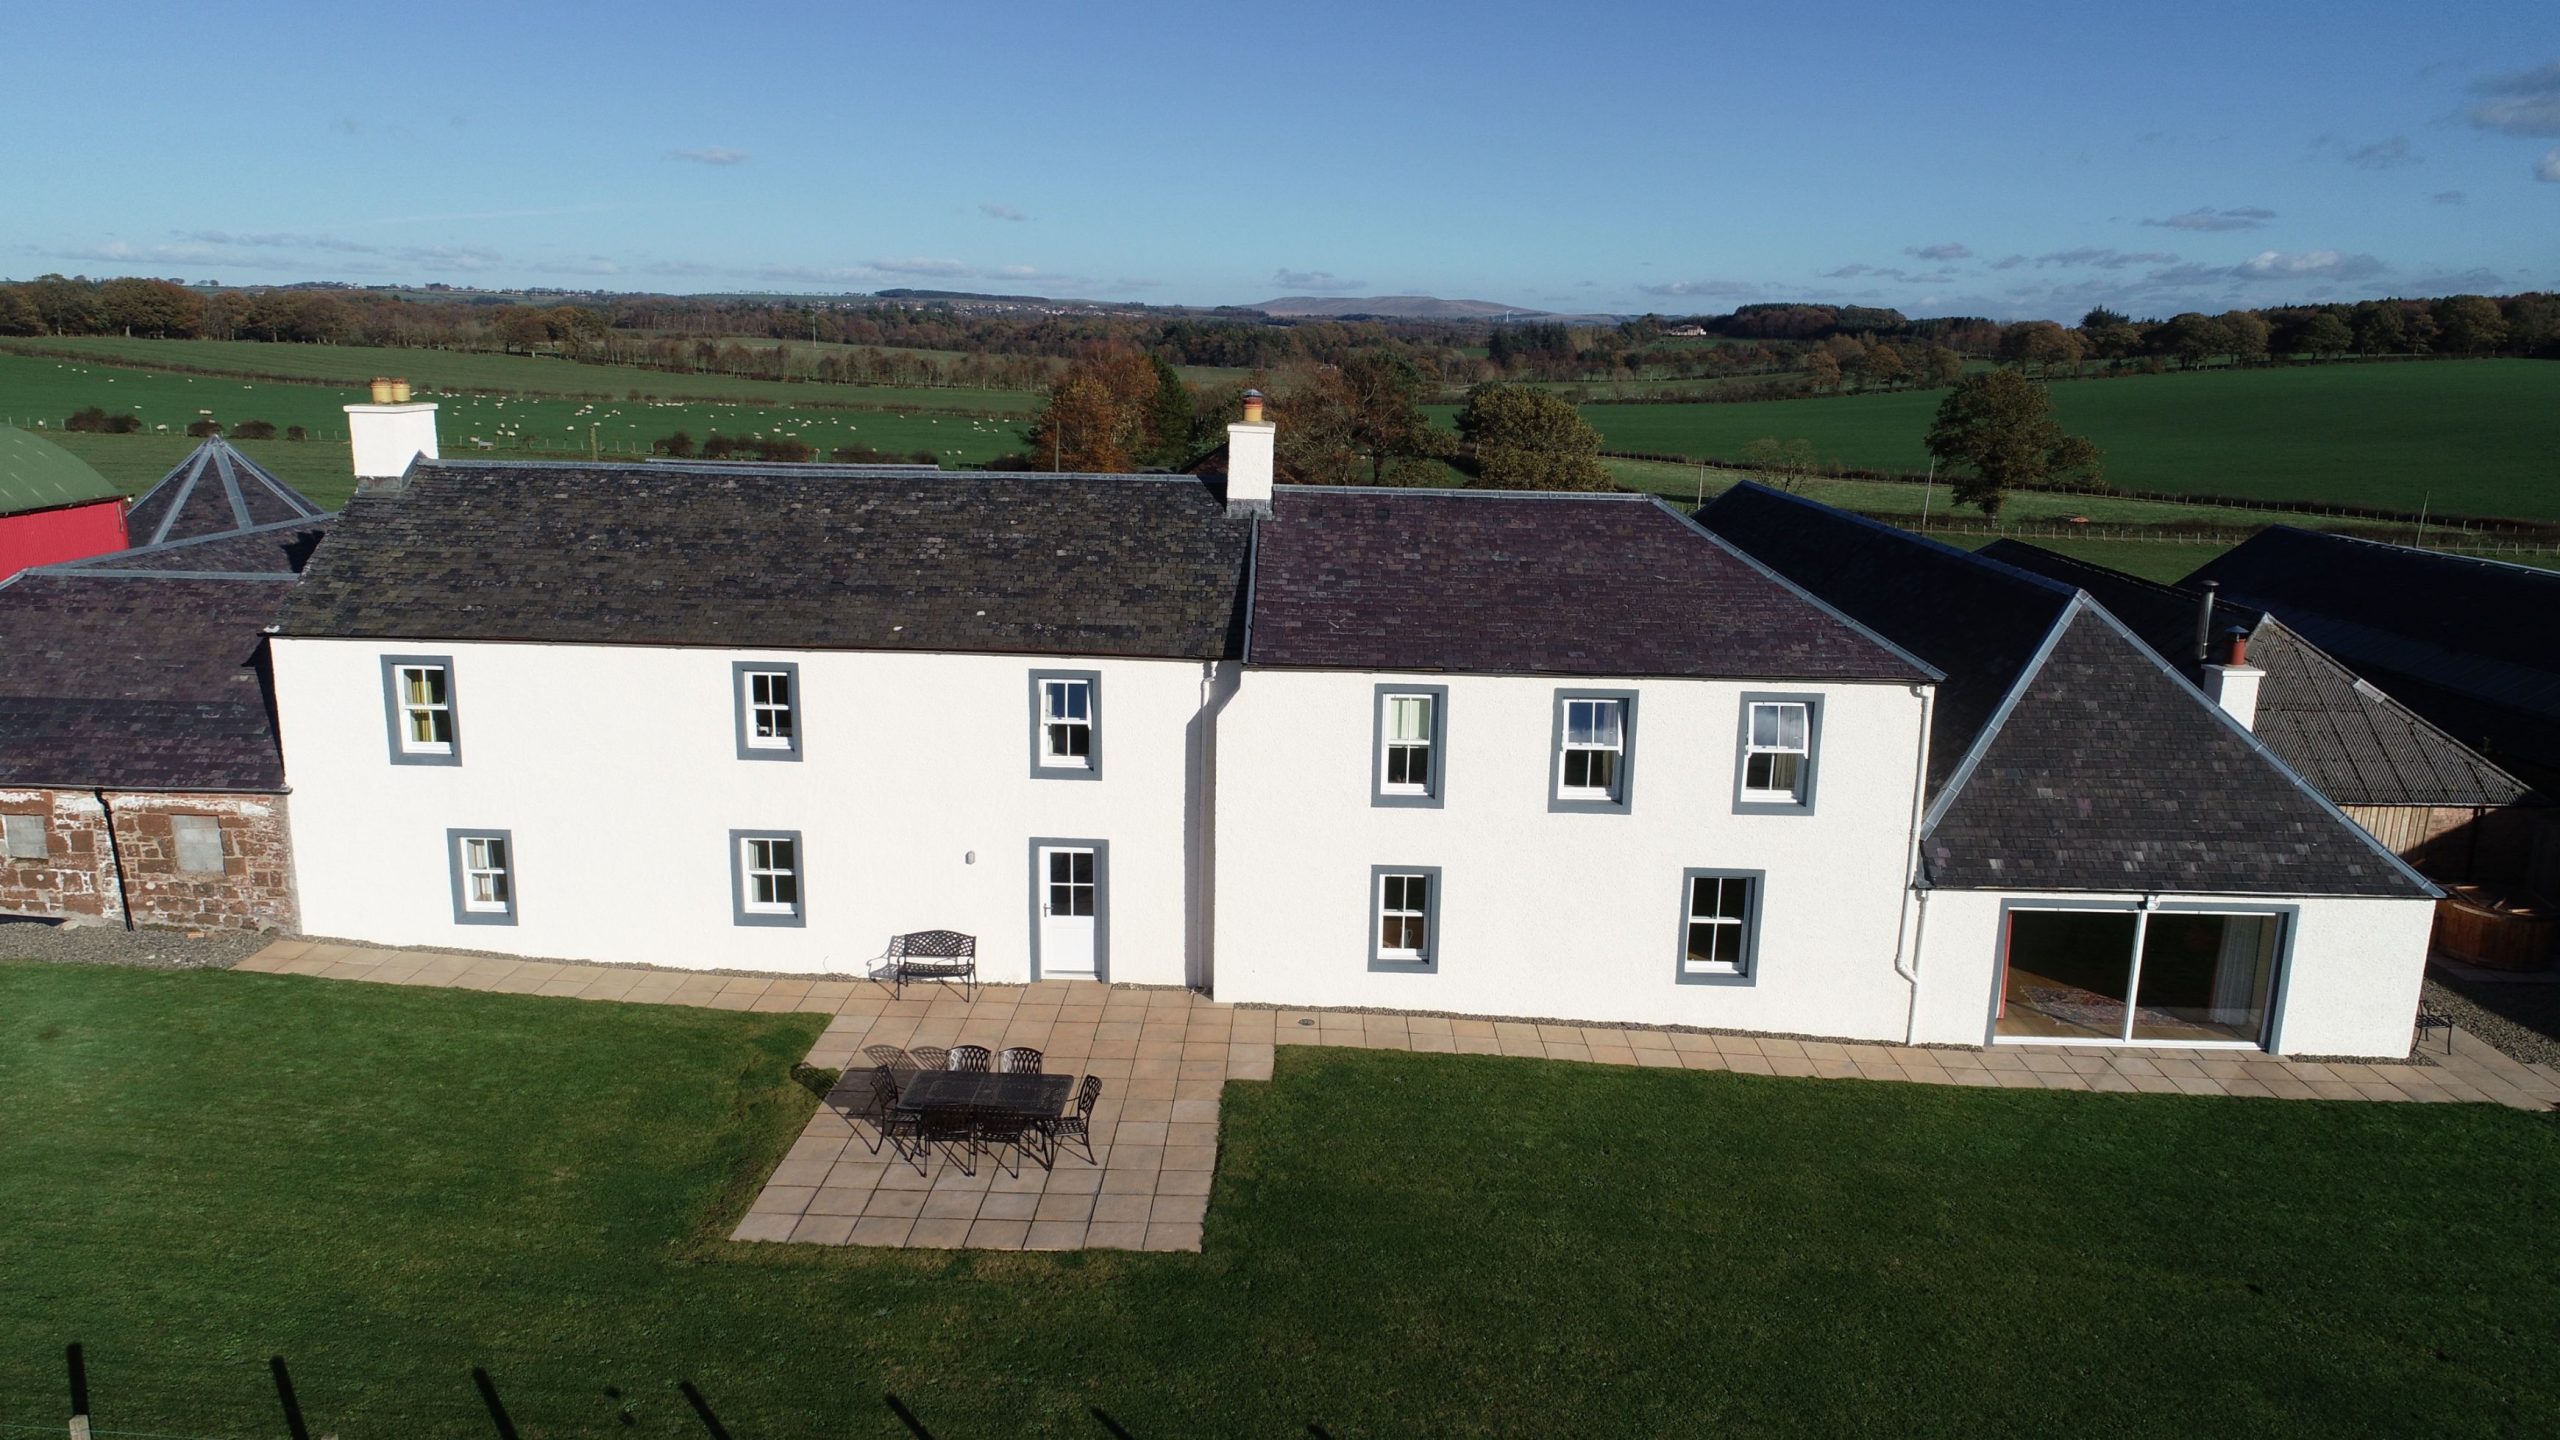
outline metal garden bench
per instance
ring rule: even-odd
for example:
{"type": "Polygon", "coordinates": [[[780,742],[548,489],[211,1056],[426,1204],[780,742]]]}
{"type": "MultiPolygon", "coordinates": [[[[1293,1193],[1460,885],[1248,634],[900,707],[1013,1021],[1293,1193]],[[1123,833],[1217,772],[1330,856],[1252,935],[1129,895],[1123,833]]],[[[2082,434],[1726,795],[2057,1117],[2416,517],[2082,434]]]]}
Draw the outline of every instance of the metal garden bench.
{"type": "Polygon", "coordinates": [[[894,994],[902,998],[905,986],[911,982],[934,981],[947,984],[958,981],[965,999],[974,1000],[976,985],[975,937],[945,929],[901,934],[892,938],[885,959],[894,994]]]}

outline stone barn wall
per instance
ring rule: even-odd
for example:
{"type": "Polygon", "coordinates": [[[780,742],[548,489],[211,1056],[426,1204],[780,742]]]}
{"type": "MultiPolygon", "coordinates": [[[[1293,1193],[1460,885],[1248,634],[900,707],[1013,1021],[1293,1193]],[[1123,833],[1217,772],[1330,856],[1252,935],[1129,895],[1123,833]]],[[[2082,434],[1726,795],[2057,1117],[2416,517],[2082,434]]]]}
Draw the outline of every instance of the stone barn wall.
{"type": "Polygon", "coordinates": [[[187,929],[294,930],[298,927],[284,796],[248,794],[189,794],[107,791],[105,811],[92,791],[0,788],[0,816],[37,816],[43,821],[46,855],[40,859],[0,854],[0,913],[124,922],[128,902],[136,924],[187,929]],[[180,864],[177,817],[201,817],[215,821],[220,845],[220,869],[188,870],[180,864]],[[109,843],[105,816],[114,815],[113,845],[109,843]]]}

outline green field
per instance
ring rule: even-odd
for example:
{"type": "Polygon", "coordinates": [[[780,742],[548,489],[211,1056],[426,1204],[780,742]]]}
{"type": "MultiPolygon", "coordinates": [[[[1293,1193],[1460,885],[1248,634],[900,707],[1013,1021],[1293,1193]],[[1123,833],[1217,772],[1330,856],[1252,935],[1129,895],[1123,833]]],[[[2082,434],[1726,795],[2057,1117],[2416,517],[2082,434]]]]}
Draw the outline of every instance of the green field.
{"type": "MultiPolygon", "coordinates": [[[[2109,481],[2120,488],[2258,499],[2306,500],[2405,510],[2560,521],[2560,363],[2494,359],[2400,364],[2335,365],[2055,383],[2051,390],[2060,421],[2103,447],[2109,481]]],[[[1759,437],[1812,440],[1823,461],[1855,468],[1920,472],[1929,465],[1921,440],[1944,392],[1907,393],[1723,405],[1591,405],[1583,412],[1615,450],[1730,458],[1759,437]]]]}
{"type": "MultiPolygon", "coordinates": [[[[441,406],[437,425],[446,457],[513,453],[572,455],[588,453],[591,433],[598,453],[626,456],[645,453],[651,440],[682,429],[699,441],[711,433],[802,439],[824,454],[840,445],[864,445],[900,455],[929,449],[947,465],[973,465],[1020,448],[1022,421],[944,414],[732,403],[616,402],[519,395],[432,394],[441,406]]],[[[140,417],[148,434],[179,435],[204,411],[225,422],[256,419],[310,430],[309,447],[330,449],[346,460],[343,405],[366,398],[360,387],[244,380],[57,360],[0,350],[0,421],[59,435],[63,417],[90,404],[140,417]]],[[[99,448],[82,453],[111,480],[130,489],[157,476],[146,461],[123,459],[140,452],[99,448]]],[[[562,371],[559,363],[516,359],[535,368],[562,371]]],[[[280,346],[285,352],[328,348],[280,346]]],[[[944,391],[939,396],[994,394],[944,391]]]]}
{"type": "Polygon", "coordinates": [[[284,1356],[313,1435],[485,1437],[498,1432],[470,1377],[480,1367],[521,1436],[945,1436],[1876,1435],[2527,1435],[2560,1432],[2560,1245],[2547,1221],[2560,1189],[2560,1126],[2503,1108],[1986,1090],[1292,1046],[1270,1082],[1230,1083],[1203,1254],[901,1252],[727,1243],[722,1237],[815,1103],[785,1077],[823,1020],[245,975],[0,963],[0,1277],[0,1433],[63,1434],[65,1345],[83,1346],[97,1434],[284,1435],[267,1359],[284,1356]]]}
{"type": "MultiPolygon", "coordinates": [[[[48,432],[49,438],[85,461],[129,495],[140,495],[176,467],[201,442],[178,434],[109,435],[48,432]]],[[[279,439],[233,442],[242,453],[326,510],[339,509],[354,492],[351,453],[345,441],[291,442],[279,439]]]]}
{"type": "MultiPolygon", "coordinates": [[[[438,391],[625,400],[635,391],[647,399],[715,400],[775,408],[802,405],[874,408],[947,408],[1027,416],[1037,409],[1042,396],[1025,391],[784,383],[719,374],[672,372],[539,356],[407,348],[112,337],[51,337],[0,341],[0,351],[72,352],[98,363],[143,367],[182,367],[248,379],[271,377],[359,390],[373,375],[395,375],[438,391]]],[[[0,388],[0,408],[6,408],[6,388],[0,388]]],[[[773,342],[760,341],[748,348],[769,348],[773,342]]]]}

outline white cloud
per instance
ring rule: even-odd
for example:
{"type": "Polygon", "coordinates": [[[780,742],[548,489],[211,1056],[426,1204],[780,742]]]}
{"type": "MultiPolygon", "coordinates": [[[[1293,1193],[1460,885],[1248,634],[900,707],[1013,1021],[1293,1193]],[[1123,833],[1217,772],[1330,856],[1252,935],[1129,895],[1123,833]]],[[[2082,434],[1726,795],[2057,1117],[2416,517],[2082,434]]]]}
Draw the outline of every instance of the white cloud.
{"type": "Polygon", "coordinates": [[[2084,266],[2112,270],[2137,265],[2175,265],[2180,257],[2170,252],[2129,252],[2107,247],[2081,247],[2063,251],[2052,252],[2036,257],[2035,264],[2040,267],[2059,266],[2084,266]]]}
{"type": "Polygon", "coordinates": [[[665,158],[717,167],[735,166],[751,159],[747,152],[723,146],[674,149],[665,158]]]}
{"type": "Polygon", "coordinates": [[[2468,116],[2474,126],[2517,136],[2535,137],[2560,135],[2560,60],[2535,69],[2483,78],[2472,85],[2473,92],[2486,97],[2469,109],[2468,116]]]}
{"type": "Polygon", "coordinates": [[[2351,166],[2372,170],[2384,170],[2419,163],[2406,137],[2395,135],[2384,140],[2348,150],[2345,159],[2351,166]]]}
{"type": "Polygon", "coordinates": [[[2234,267],[2230,273],[2239,278],[2250,280],[2284,280],[2307,279],[2350,280],[2368,277],[2388,268],[2373,256],[2328,250],[2285,252],[2267,250],[2234,267]]]}
{"type": "Polygon", "coordinates": [[[1718,298],[1744,300],[1757,298],[1762,292],[1762,287],[1753,281],[1719,280],[1679,281],[1636,286],[1642,293],[1666,297],[1718,298]]]}
{"type": "Polygon", "coordinates": [[[2275,212],[2259,207],[2239,207],[2223,209],[2200,208],[2161,219],[2144,219],[2141,224],[2148,226],[2195,231],[2219,232],[2259,228],[2276,218],[2275,212]]]}
{"type": "Polygon", "coordinates": [[[2560,182],[2560,147],[2556,147],[2541,157],[2536,164],[2534,173],[2537,180],[2548,182],[2560,182]]]}
{"type": "Polygon", "coordinates": [[[1330,272],[1284,269],[1274,271],[1272,283],[1286,289],[1311,292],[1356,290],[1362,287],[1363,282],[1340,277],[1330,272]]]}
{"type": "Polygon", "coordinates": [[[1922,259],[1936,261],[1951,261],[1969,258],[1973,253],[1966,245],[1955,242],[1943,242],[1921,246],[1906,248],[1905,254],[1922,259]]]}
{"type": "Polygon", "coordinates": [[[1013,206],[995,203],[981,203],[977,208],[985,215],[994,219],[1011,222],[1022,222],[1029,218],[1025,212],[1013,206]]]}

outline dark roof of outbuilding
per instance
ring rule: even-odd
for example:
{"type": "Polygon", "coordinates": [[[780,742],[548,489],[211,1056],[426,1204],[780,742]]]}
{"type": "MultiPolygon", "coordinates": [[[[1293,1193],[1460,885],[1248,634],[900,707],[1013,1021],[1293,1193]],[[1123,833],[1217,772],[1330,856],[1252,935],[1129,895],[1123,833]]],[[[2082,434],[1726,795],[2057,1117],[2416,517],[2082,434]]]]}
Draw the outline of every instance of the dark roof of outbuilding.
{"type": "MultiPolygon", "coordinates": [[[[2260,740],[2305,779],[2338,804],[2413,806],[2497,806],[2522,800],[2528,788],[2344,666],[2281,621],[2252,607],[2216,600],[2211,628],[2217,638],[2234,624],[2250,634],[2249,661],[2264,671],[2254,729],[2260,740]]],[[[2194,633],[2202,601],[2201,590],[2163,585],[2006,538],[1977,553],[2084,588],[2185,679],[2200,680],[2194,633]]]]}
{"type": "Polygon", "coordinates": [[[1730,489],[1699,511],[1699,521],[1768,566],[1944,673],[1933,711],[1928,777],[1932,791],[1944,784],[1993,718],[2024,667],[2033,659],[2074,594],[2072,589],[1866,518],[1747,482],[1730,489]]]}
{"type": "Polygon", "coordinates": [[[332,521],[322,516],[103,555],[27,571],[0,586],[0,733],[0,784],[124,790],[282,791],[284,777],[265,656],[265,634],[332,521]]]}
{"type": "Polygon", "coordinates": [[[218,435],[209,438],[131,506],[126,518],[132,544],[144,546],[231,533],[278,524],[315,519],[324,513],[317,505],[238,452],[218,435]]]}
{"type": "Polygon", "coordinates": [[[1237,654],[1250,521],[1227,516],[1221,493],[1196,478],[889,470],[828,466],[577,465],[419,461],[400,485],[358,494],[287,608],[283,633],[324,636],[1220,658],[1237,654]]]}
{"type": "Polygon", "coordinates": [[[1248,660],[1257,665],[1458,672],[1918,682],[1935,674],[1651,497],[1287,486],[1259,531],[1248,660]]]}
{"type": "Polygon", "coordinates": [[[2445,731],[2537,783],[2560,783],[2560,573],[2283,526],[2269,528],[2189,575],[2186,584],[2217,580],[2228,599],[2274,612],[2290,627],[2445,731]]]}
{"type": "Polygon", "coordinates": [[[2161,663],[2148,647],[2092,600],[2079,599],[2065,613],[2048,649],[2022,680],[2010,708],[1927,819],[1923,844],[1929,883],[1950,888],[2423,897],[2434,889],[2346,819],[2161,663]]]}
{"type": "Polygon", "coordinates": [[[1948,888],[2089,891],[2172,890],[2193,893],[2423,896],[2434,891],[2155,656],[2132,632],[2076,587],[1796,497],[1746,483],[1702,510],[1703,523],[1946,673],[1934,711],[1922,864],[1927,883],[1948,888]]]}
{"type": "Polygon", "coordinates": [[[0,587],[0,650],[11,658],[0,670],[0,784],[139,790],[279,791],[285,786],[264,667],[263,632],[294,582],[290,575],[225,578],[102,577],[64,568],[28,571],[0,587]]]}

